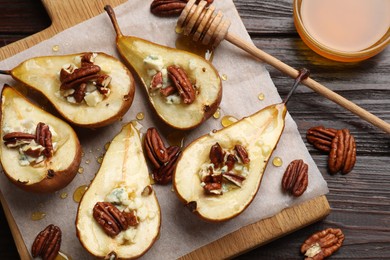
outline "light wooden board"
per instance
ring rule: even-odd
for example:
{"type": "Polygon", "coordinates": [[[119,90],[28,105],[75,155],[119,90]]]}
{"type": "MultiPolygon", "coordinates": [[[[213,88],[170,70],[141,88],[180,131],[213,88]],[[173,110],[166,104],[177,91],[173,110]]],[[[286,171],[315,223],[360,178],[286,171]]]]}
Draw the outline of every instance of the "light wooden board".
{"type": "MultiPolygon", "coordinates": [[[[330,213],[330,206],[325,196],[322,196],[305,202],[299,205],[286,209],[276,215],[240,229],[220,239],[202,247],[186,255],[181,259],[215,259],[232,257],[276,239],[310,224],[322,219],[330,213]]],[[[57,0],[42,0],[43,3],[52,21],[52,25],[48,28],[38,33],[19,41],[6,46],[0,49],[0,60],[10,57],[21,51],[33,46],[41,41],[51,37],[65,29],[99,14],[103,12],[104,5],[109,4],[115,7],[126,0],[107,0],[103,2],[98,0],[92,1],[83,1],[71,0],[67,1],[57,0]]],[[[28,259],[30,255],[6,202],[0,192],[0,200],[2,204],[14,238],[19,253],[22,259],[28,259]]]]}

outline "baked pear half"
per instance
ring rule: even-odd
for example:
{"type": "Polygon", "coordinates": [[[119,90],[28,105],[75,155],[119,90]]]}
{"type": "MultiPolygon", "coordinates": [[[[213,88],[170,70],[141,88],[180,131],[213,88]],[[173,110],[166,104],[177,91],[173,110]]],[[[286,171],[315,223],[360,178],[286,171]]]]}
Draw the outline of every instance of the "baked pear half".
{"type": "Polygon", "coordinates": [[[243,212],[253,200],[258,190],[268,161],[278,142],[284,128],[286,111],[285,103],[269,106],[248,117],[242,119],[229,126],[218,131],[214,131],[194,141],[186,147],[178,161],[173,180],[174,189],[180,200],[193,212],[206,221],[217,222],[228,220],[243,212]]]}
{"type": "Polygon", "coordinates": [[[185,130],[193,128],[199,125],[214,114],[220,104],[222,96],[222,83],[218,73],[211,63],[196,54],[160,45],[146,40],[131,36],[124,36],[120,30],[113,10],[109,5],[104,8],[108,13],[114,26],[117,36],[116,40],[117,48],[124,60],[132,67],[139,77],[147,93],[150,102],[156,113],[166,124],[177,129],[185,130]]]}
{"type": "Polygon", "coordinates": [[[123,127],[121,131],[112,141],[99,170],[83,197],[79,206],[76,221],[77,236],[85,249],[95,257],[107,259],[132,259],[140,257],[151,247],[159,235],[161,219],[159,204],[150,182],[148,170],[144,156],[139,135],[131,123],[123,127]]]}
{"type": "Polygon", "coordinates": [[[81,147],[77,136],[73,129],[64,121],[50,114],[28,101],[25,97],[9,86],[4,86],[1,98],[1,134],[0,159],[5,174],[9,180],[24,190],[39,193],[48,193],[56,191],[68,185],[74,178],[78,170],[81,160],[81,147]]]}
{"type": "Polygon", "coordinates": [[[70,122],[81,127],[94,128],[105,126],[121,118],[128,110],[132,103],[135,89],[134,80],[131,74],[124,64],[115,58],[104,53],[88,53],[83,53],[58,56],[48,56],[32,58],[23,62],[12,70],[1,72],[9,74],[15,79],[43,94],[63,117],[70,122]]]}

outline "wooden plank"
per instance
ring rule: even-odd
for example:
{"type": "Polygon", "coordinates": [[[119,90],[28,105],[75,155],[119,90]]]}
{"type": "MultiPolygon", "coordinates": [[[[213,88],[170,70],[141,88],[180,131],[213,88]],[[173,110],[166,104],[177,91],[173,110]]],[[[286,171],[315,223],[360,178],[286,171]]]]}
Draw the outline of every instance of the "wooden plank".
{"type": "MultiPolygon", "coordinates": [[[[330,208],[325,196],[322,196],[296,206],[284,210],[275,216],[261,221],[243,228],[195,251],[184,257],[187,258],[196,258],[200,259],[205,257],[222,258],[231,257],[271,241],[323,218],[329,214],[330,208]],[[232,246],[226,249],[226,243],[232,246]]],[[[78,1],[42,0],[52,21],[52,25],[48,28],[38,33],[0,49],[0,59],[4,59],[13,55],[36,44],[45,39],[49,38],[65,29],[96,15],[102,12],[104,4],[110,4],[115,6],[126,0],[111,0],[104,3],[100,1],[78,1]]],[[[7,219],[9,219],[10,226],[20,255],[23,259],[30,254],[24,244],[19,231],[13,220],[12,215],[3,199],[2,195],[0,194],[7,219]]]]}

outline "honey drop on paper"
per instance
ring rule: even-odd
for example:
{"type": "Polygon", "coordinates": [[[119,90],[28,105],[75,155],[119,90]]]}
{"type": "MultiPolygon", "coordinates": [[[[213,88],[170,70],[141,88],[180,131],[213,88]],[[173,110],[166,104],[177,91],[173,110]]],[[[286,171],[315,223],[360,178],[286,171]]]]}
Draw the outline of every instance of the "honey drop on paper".
{"type": "Polygon", "coordinates": [[[143,120],[144,118],[144,113],[143,112],[139,112],[139,114],[138,112],[136,116],[137,120],[143,120]]]}
{"type": "Polygon", "coordinates": [[[279,157],[275,157],[272,162],[273,165],[277,167],[278,167],[282,166],[283,162],[281,158],[279,157]]]}
{"type": "Polygon", "coordinates": [[[64,253],[60,251],[59,251],[57,256],[56,256],[54,260],[72,260],[72,258],[64,253]]]}
{"type": "Polygon", "coordinates": [[[104,145],[104,149],[107,150],[108,150],[109,146],[110,146],[110,142],[108,142],[104,145]]]}
{"type": "Polygon", "coordinates": [[[98,157],[97,161],[100,165],[103,161],[103,158],[105,157],[101,156],[99,157],[98,157]]]}
{"type": "Polygon", "coordinates": [[[31,215],[31,220],[36,221],[43,219],[46,215],[46,213],[45,212],[41,212],[37,211],[39,212],[33,212],[31,215]]]}
{"type": "Polygon", "coordinates": [[[79,174],[83,174],[84,172],[84,168],[83,167],[79,167],[78,172],[79,174]]]}
{"type": "Polygon", "coordinates": [[[89,162],[91,161],[87,159],[85,162],[87,164],[91,163],[89,162]]]}
{"type": "Polygon", "coordinates": [[[226,74],[222,74],[221,77],[222,80],[225,81],[229,78],[228,77],[226,74]]]}
{"type": "Polygon", "coordinates": [[[227,115],[223,117],[221,121],[222,126],[225,127],[229,126],[234,123],[238,121],[238,119],[236,119],[236,118],[232,116],[227,115]]]}
{"type": "Polygon", "coordinates": [[[53,45],[52,50],[54,52],[58,52],[60,50],[60,46],[58,45],[53,45]]]}
{"type": "Polygon", "coordinates": [[[214,118],[216,119],[220,118],[220,109],[219,107],[213,115],[214,118]]]}
{"type": "Polygon", "coordinates": [[[258,98],[261,102],[262,101],[266,98],[265,97],[264,93],[260,93],[258,96],[258,98]]]}
{"type": "Polygon", "coordinates": [[[63,199],[67,198],[68,197],[68,193],[64,192],[63,191],[60,195],[60,198],[63,199]]]}
{"type": "Polygon", "coordinates": [[[73,194],[73,200],[78,203],[82,200],[81,199],[88,187],[87,185],[82,185],[77,188],[76,189],[73,194]]]}

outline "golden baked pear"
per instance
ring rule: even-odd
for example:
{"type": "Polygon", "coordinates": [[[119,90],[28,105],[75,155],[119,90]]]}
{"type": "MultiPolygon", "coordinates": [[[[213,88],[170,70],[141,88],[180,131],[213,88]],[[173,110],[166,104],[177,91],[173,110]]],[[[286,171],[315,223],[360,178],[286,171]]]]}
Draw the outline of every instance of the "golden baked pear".
{"type": "Polygon", "coordinates": [[[71,182],[78,170],[81,160],[81,149],[77,135],[67,123],[43,110],[30,102],[26,98],[9,86],[4,86],[1,98],[1,137],[0,156],[1,162],[4,172],[8,179],[21,188],[27,191],[42,193],[47,193],[56,191],[64,187],[71,182]]]}
{"type": "Polygon", "coordinates": [[[134,70],[138,75],[148,95],[150,103],[160,118],[167,124],[174,128],[184,130],[193,128],[199,125],[215,113],[220,103],[222,96],[222,85],[221,80],[217,71],[210,63],[203,58],[195,54],[180,50],[156,44],[146,40],[131,36],[124,36],[120,30],[113,9],[109,6],[104,7],[111,19],[117,35],[116,42],[118,51],[121,55],[134,70]]]}
{"type": "Polygon", "coordinates": [[[16,67],[9,71],[0,71],[1,73],[10,75],[16,80],[20,81],[26,85],[43,94],[63,117],[70,122],[81,127],[94,128],[105,126],[118,120],[127,112],[131,105],[133,100],[135,88],[133,77],[125,65],[115,58],[104,53],[88,53],[83,53],[58,56],[53,56],[37,57],[26,60],[16,67]]]}
{"type": "Polygon", "coordinates": [[[205,220],[215,222],[229,220],[244,211],[253,200],[258,190],[268,161],[279,140],[285,125],[284,119],[286,114],[286,105],[282,103],[267,107],[250,116],[246,117],[219,131],[213,131],[197,139],[187,146],[178,161],[173,180],[174,189],[180,200],[193,212],[205,220]]]}
{"type": "Polygon", "coordinates": [[[143,153],[139,134],[130,122],[121,131],[112,141],[99,170],[83,197],[79,206],[76,221],[77,236],[84,248],[95,257],[109,259],[116,257],[112,259],[131,259],[140,257],[153,245],[159,234],[161,221],[159,204],[150,182],[148,170],[143,153]]]}

